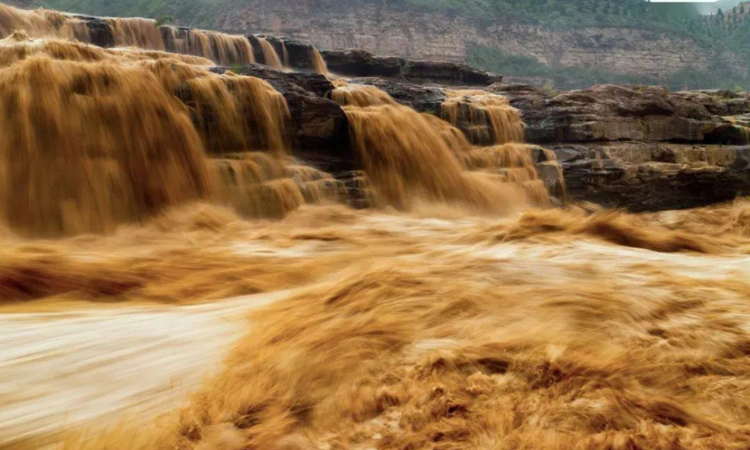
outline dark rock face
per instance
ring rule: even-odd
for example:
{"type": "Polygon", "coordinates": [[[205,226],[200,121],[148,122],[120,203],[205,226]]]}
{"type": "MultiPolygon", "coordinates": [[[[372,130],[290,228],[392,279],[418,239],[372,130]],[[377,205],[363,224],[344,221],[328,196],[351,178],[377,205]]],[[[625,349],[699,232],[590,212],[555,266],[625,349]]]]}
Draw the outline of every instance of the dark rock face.
{"type": "Polygon", "coordinates": [[[266,36],[265,38],[272,46],[276,52],[283,65],[285,65],[289,62],[284,59],[285,52],[285,44],[282,39],[270,36],[266,36]]]}
{"type": "Polygon", "coordinates": [[[415,80],[434,80],[451,84],[466,85],[474,85],[485,86],[493,83],[502,81],[502,77],[491,73],[475,69],[465,64],[459,64],[448,62],[427,61],[413,60],[405,60],[402,73],[405,78],[415,80]]]}
{"type": "MultiPolygon", "coordinates": [[[[263,65],[255,64],[242,67],[241,75],[252,76],[266,80],[286,98],[291,116],[291,136],[295,148],[308,153],[315,152],[320,153],[322,157],[331,158],[345,162],[350,162],[354,160],[349,138],[348,119],[340,106],[326,97],[334,87],[325,76],[311,73],[294,73],[275,70],[263,65]]],[[[227,69],[218,67],[214,71],[222,73],[227,69]]]]}
{"type": "Polygon", "coordinates": [[[268,36],[267,39],[274,47],[279,55],[283,57],[283,50],[285,47],[288,59],[289,68],[300,71],[314,71],[314,48],[312,44],[307,43],[283,37],[276,37],[268,36]]]}
{"type": "Polygon", "coordinates": [[[721,127],[725,122],[710,112],[703,104],[685,96],[676,95],[661,87],[623,86],[604,85],[585,90],[553,93],[533,88],[507,87],[501,85],[494,87],[494,91],[509,96],[512,104],[521,110],[527,126],[527,140],[541,143],[564,142],[620,141],[625,140],[689,142],[705,142],[723,138],[727,127],[721,127]]]}
{"type": "Polygon", "coordinates": [[[345,51],[326,51],[322,52],[331,72],[342,76],[359,77],[371,77],[375,76],[396,78],[400,78],[412,81],[432,81],[450,85],[474,85],[485,86],[502,81],[502,77],[472,68],[464,64],[445,62],[417,61],[406,60],[398,57],[381,57],[362,50],[347,50],[345,51]]]}
{"type": "Polygon", "coordinates": [[[274,36],[257,34],[246,36],[253,48],[256,62],[260,64],[267,64],[258,39],[260,37],[265,38],[274,48],[282,62],[288,65],[288,68],[298,71],[309,72],[315,72],[315,67],[314,58],[315,47],[311,44],[281,36],[274,36]]]}
{"type": "Polygon", "coordinates": [[[323,51],[322,53],[329,67],[332,72],[342,76],[369,77],[379,76],[384,77],[400,77],[403,63],[403,59],[395,57],[377,57],[367,52],[360,50],[352,50],[348,51],[323,51]]]}
{"type": "Polygon", "coordinates": [[[736,196],[750,194],[750,146],[717,146],[633,142],[623,143],[571,144],[553,146],[554,150],[563,167],[569,195],[575,199],[589,201],[609,207],[629,209],[633,211],[649,211],[688,208],[733,200],[736,196]]]}
{"type": "Polygon", "coordinates": [[[264,52],[263,54],[262,48],[257,36],[253,35],[247,35],[246,37],[250,42],[253,49],[253,53],[254,59],[258,64],[266,64],[265,57],[264,52]]]}
{"type": "Polygon", "coordinates": [[[366,84],[375,86],[387,93],[395,100],[399,103],[413,108],[420,112],[439,113],[446,96],[444,92],[440,87],[417,84],[402,80],[377,77],[353,78],[352,83],[366,84]]]}
{"type": "Polygon", "coordinates": [[[106,48],[110,48],[115,46],[115,41],[111,26],[106,20],[96,17],[77,15],[77,17],[84,21],[88,29],[90,38],[90,42],[94,45],[106,48]]]}
{"type": "Polygon", "coordinates": [[[681,98],[702,104],[710,114],[723,116],[738,115],[746,114],[750,113],[750,93],[739,93],[723,90],[704,90],[698,91],[677,92],[674,95],[681,98]]]}
{"type": "Polygon", "coordinates": [[[494,85],[491,90],[506,95],[514,106],[520,109],[528,126],[526,133],[527,140],[553,148],[563,167],[568,190],[572,198],[590,201],[610,207],[623,207],[636,211],[644,211],[693,207],[728,200],[750,192],[750,134],[740,126],[746,125],[750,106],[750,96],[720,91],[705,91],[672,93],[660,87],[620,86],[598,86],[585,90],[559,93],[522,85],[494,85]]]}

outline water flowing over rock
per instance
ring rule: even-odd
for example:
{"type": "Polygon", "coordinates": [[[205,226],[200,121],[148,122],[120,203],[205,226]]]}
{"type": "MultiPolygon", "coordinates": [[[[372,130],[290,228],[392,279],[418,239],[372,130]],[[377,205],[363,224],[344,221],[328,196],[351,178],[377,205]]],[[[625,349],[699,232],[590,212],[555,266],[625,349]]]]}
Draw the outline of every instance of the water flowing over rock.
{"type": "Polygon", "coordinates": [[[262,54],[264,63],[270,67],[276,69],[282,69],[283,66],[279,55],[273,45],[267,41],[264,37],[257,37],[256,39],[261,49],[262,54]]]}
{"type": "MultiPolygon", "coordinates": [[[[248,65],[241,68],[240,74],[264,79],[285,97],[291,116],[291,137],[297,149],[308,152],[314,152],[344,160],[354,161],[349,145],[348,124],[346,116],[340,106],[326,96],[335,88],[325,76],[311,73],[299,73],[279,71],[260,65],[248,65]]],[[[225,68],[214,68],[218,72],[225,72],[225,68]]]]}
{"type": "Polygon", "coordinates": [[[269,36],[265,36],[266,40],[272,44],[276,50],[278,54],[287,55],[283,57],[284,64],[289,68],[301,71],[310,71],[324,75],[328,75],[328,69],[326,63],[318,49],[312,45],[308,43],[283,37],[269,36]]]}
{"type": "Polygon", "coordinates": [[[0,117],[9,129],[0,141],[0,209],[3,223],[18,232],[34,235],[55,235],[89,232],[112,232],[119,224],[143,221],[169,207],[205,199],[229,204],[244,215],[254,217],[280,217],[304,204],[337,197],[338,184],[325,181],[325,176],[306,177],[286,169],[293,164],[288,154],[290,113],[285,97],[263,79],[231,73],[219,74],[208,71],[202,58],[139,49],[102,49],[83,44],[52,40],[38,41],[18,32],[0,43],[0,74],[4,101],[0,117]]]}
{"type": "MultiPolygon", "coordinates": [[[[351,84],[374,86],[396,102],[422,112],[439,115],[463,132],[472,144],[487,146],[525,140],[533,145],[557,148],[573,197],[637,209],[659,209],[677,205],[687,206],[728,199],[744,191],[742,165],[718,165],[708,162],[708,168],[681,167],[676,178],[681,188],[661,189],[664,179],[671,177],[675,169],[661,165],[657,158],[632,163],[621,151],[610,157],[597,150],[621,141],[642,148],[637,152],[645,156],[653,143],[671,144],[673,151],[681,155],[689,150],[675,144],[698,145],[705,152],[718,145],[742,161],[742,146],[750,143],[750,101],[746,95],[723,91],[669,92],[663,88],[636,86],[601,86],[579,91],[559,92],[498,82],[503,78],[458,64],[406,60],[402,58],[379,57],[360,50],[319,52],[314,46],[292,39],[261,34],[231,35],[209,31],[161,26],[147,19],[114,19],[60,14],[49,11],[24,11],[4,6],[1,32],[8,33],[10,28],[23,27],[33,36],[54,36],[94,43],[104,47],[127,45],[141,47],[141,52],[113,50],[128,58],[148,58],[147,52],[165,50],[195,57],[181,62],[196,65],[222,64],[213,72],[224,73],[230,65],[233,70],[269,81],[285,98],[289,111],[288,120],[275,147],[290,145],[304,158],[350,182],[353,169],[362,168],[351,135],[350,117],[330,98],[335,86],[324,76],[357,76],[351,84]],[[654,192],[645,202],[621,193],[629,187],[654,192]],[[303,73],[285,73],[282,68],[297,69],[303,73]],[[595,150],[573,151],[584,147],[595,150]],[[631,176],[634,169],[642,175],[631,176]],[[319,78],[309,72],[323,74],[319,78]]],[[[213,152],[230,153],[236,148],[266,148],[265,133],[240,139],[236,133],[221,131],[230,114],[196,97],[189,82],[175,88],[180,99],[191,107],[191,115],[213,152]]],[[[537,164],[538,175],[557,193],[564,184],[558,170],[537,164]]]]}
{"type": "MultiPolygon", "coordinates": [[[[547,205],[550,201],[546,185],[538,176],[531,157],[531,149],[524,146],[504,146],[474,149],[459,130],[435,116],[418,112],[408,107],[399,104],[385,92],[372,85],[359,85],[338,81],[331,97],[343,107],[348,117],[354,146],[375,192],[375,201],[402,209],[413,209],[418,201],[438,201],[480,211],[510,211],[522,205],[532,204],[547,205]]],[[[522,124],[508,122],[497,127],[522,127],[522,124]]]]}
{"type": "Polygon", "coordinates": [[[228,66],[239,64],[247,64],[255,62],[254,53],[249,41],[243,36],[232,36],[221,33],[185,28],[177,28],[170,26],[163,26],[159,28],[164,44],[165,50],[176,53],[187,54],[204,57],[220,64],[228,66]]]}
{"type": "MultiPolygon", "coordinates": [[[[220,201],[247,217],[281,217],[307,203],[342,200],[411,209],[414,201],[443,202],[480,211],[508,211],[524,203],[549,204],[547,189],[563,185],[539,180],[531,158],[532,148],[502,147],[487,151],[495,155],[481,164],[460,131],[439,119],[401,105],[375,86],[330,82],[325,74],[288,73],[280,69],[292,60],[286,42],[253,35],[252,39],[199,30],[157,26],[147,19],[104,19],[87,21],[74,16],[59,15],[60,24],[38,29],[41,34],[63,35],[66,23],[106,23],[111,33],[111,49],[52,39],[35,40],[18,31],[2,47],[7,74],[33,72],[32,68],[17,64],[27,58],[70,66],[70,82],[47,69],[40,71],[51,75],[44,83],[53,90],[91,93],[90,104],[101,108],[123,96],[139,98],[138,90],[160,92],[148,100],[154,108],[162,104],[186,130],[167,124],[190,143],[187,159],[178,151],[147,141],[130,140],[137,151],[118,146],[128,156],[107,155],[114,174],[97,182],[96,169],[77,175],[74,170],[55,172],[47,179],[56,186],[72,185],[24,220],[11,199],[27,199],[35,192],[51,190],[51,186],[28,188],[27,193],[20,192],[19,176],[47,170],[32,157],[26,167],[9,164],[18,160],[13,151],[29,154],[39,153],[41,144],[28,140],[28,134],[7,135],[4,195],[5,222],[12,228],[34,234],[58,235],[92,231],[109,232],[119,224],[143,221],[167,207],[197,200],[220,201]],[[304,169],[288,155],[291,147],[302,151],[300,155],[337,174],[338,178],[311,168],[304,169]],[[127,75],[99,71],[98,67],[117,67],[139,74],[143,81],[126,83],[127,75]],[[97,199],[85,186],[101,196],[109,191],[96,183],[110,183],[127,198],[97,199]],[[127,166],[139,150],[145,155],[133,160],[144,167],[127,166]],[[67,223],[79,216],[91,218],[77,222],[78,230],[67,223]],[[209,68],[210,60],[233,66],[209,68]],[[183,167],[172,164],[172,159],[190,161],[183,167]],[[153,184],[137,182],[140,176],[153,180],[153,184]],[[258,57],[265,65],[248,64],[258,57]],[[367,178],[352,170],[362,167],[367,178]]],[[[126,108],[114,110],[120,115],[107,119],[106,109],[91,109],[102,135],[90,134],[92,150],[106,137],[121,133],[111,144],[124,140],[127,132],[181,143],[162,131],[157,120],[143,120],[126,108]],[[157,128],[134,132],[132,127],[153,125],[157,128]]],[[[73,145],[58,157],[77,167],[96,166],[93,151],[79,145],[72,137],[85,131],[66,123],[65,108],[81,109],[61,101],[62,107],[49,110],[50,119],[24,114],[30,127],[51,119],[61,126],[60,135],[51,134],[43,147],[55,148],[56,139],[73,145]]],[[[498,144],[513,140],[513,134],[499,134],[522,126],[518,114],[495,122],[496,113],[486,117],[498,144]]],[[[31,84],[17,83],[8,100],[36,92],[31,84]]],[[[314,71],[328,72],[314,48],[310,54],[314,71]]],[[[14,14],[28,14],[46,24],[52,21],[41,13],[10,10],[14,14]]],[[[484,102],[482,108],[510,108],[506,103],[484,102]]],[[[95,122],[88,116],[72,119],[83,127],[95,122]]],[[[29,180],[36,183],[44,179],[34,174],[29,180]]],[[[488,98],[501,99],[500,95],[488,94],[488,98]]]]}
{"type": "Polygon", "coordinates": [[[478,90],[447,90],[447,100],[441,106],[441,114],[443,118],[466,133],[469,140],[476,144],[502,144],[510,142],[523,142],[525,125],[522,121],[520,111],[510,105],[507,98],[500,95],[478,90]]]}

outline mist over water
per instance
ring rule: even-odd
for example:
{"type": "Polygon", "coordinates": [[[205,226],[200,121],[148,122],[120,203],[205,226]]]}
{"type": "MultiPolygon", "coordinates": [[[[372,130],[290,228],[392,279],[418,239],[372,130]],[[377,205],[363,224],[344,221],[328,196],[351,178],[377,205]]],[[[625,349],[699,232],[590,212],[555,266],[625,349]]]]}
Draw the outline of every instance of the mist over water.
{"type": "MultiPolygon", "coordinates": [[[[293,156],[289,137],[290,109],[284,97],[263,79],[209,71],[211,64],[244,64],[255,58],[249,41],[218,33],[159,27],[147,20],[111,19],[119,48],[93,47],[77,18],[46,11],[26,12],[0,7],[0,119],[0,265],[0,447],[16,449],[380,449],[742,449],[750,445],[750,207],[743,201],[709,208],[639,215],[570,203],[553,152],[523,143],[522,115],[503,96],[482,91],[446,90],[446,100],[435,114],[417,113],[378,88],[335,77],[330,97],[343,108],[362,173],[357,182],[369,209],[347,207],[351,186],[293,156]],[[560,175],[554,187],[541,178],[539,166],[560,175]]],[[[259,38],[266,64],[282,69],[289,56],[259,38]]],[[[316,72],[327,73],[323,59],[316,53],[316,72]]]]}

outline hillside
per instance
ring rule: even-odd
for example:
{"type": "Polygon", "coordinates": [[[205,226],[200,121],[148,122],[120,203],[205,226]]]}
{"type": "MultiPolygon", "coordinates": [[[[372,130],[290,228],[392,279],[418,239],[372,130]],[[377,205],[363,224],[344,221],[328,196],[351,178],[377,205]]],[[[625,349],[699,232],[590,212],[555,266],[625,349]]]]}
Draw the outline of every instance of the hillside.
{"type": "MultiPolygon", "coordinates": [[[[114,2],[110,0],[37,0],[34,4],[80,13],[117,16],[173,17],[178,24],[219,29],[232,32],[261,32],[285,35],[310,41],[324,49],[362,48],[377,54],[452,61],[467,61],[480,68],[561,88],[583,87],[601,82],[664,84],[673,89],[700,88],[750,89],[750,24],[743,15],[700,16],[691,8],[678,14],[673,8],[666,12],[640,0],[462,0],[272,0],[135,0],[114,2]]],[[[718,5],[727,7],[739,2],[726,0],[718,5]]]]}

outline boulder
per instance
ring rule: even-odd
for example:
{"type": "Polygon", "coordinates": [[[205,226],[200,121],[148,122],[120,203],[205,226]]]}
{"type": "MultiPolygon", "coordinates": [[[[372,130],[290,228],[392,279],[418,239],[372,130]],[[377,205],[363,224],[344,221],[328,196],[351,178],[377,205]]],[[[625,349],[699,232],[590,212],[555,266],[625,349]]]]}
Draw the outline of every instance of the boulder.
{"type": "Polygon", "coordinates": [[[568,197],[564,175],[564,173],[555,153],[542,147],[538,146],[529,145],[531,154],[532,161],[537,172],[539,179],[543,181],[550,194],[560,200],[566,201],[568,197]]]}

